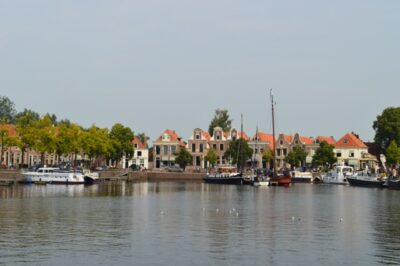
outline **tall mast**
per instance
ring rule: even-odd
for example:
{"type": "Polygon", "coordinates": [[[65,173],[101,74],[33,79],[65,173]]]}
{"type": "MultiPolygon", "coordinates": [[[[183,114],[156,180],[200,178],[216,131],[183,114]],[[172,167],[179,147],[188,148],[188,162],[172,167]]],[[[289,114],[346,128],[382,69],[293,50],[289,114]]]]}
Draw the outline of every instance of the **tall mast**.
{"type": "Polygon", "coordinates": [[[241,146],[243,139],[243,115],[241,112],[241,131],[239,143],[240,151],[239,157],[241,161],[240,166],[240,171],[242,174],[243,168],[243,157],[244,159],[242,148],[242,144],[241,146]]]}
{"type": "Polygon", "coordinates": [[[277,175],[276,167],[275,152],[275,132],[275,110],[274,106],[275,104],[273,96],[272,89],[270,89],[271,106],[272,110],[272,123],[273,143],[272,147],[273,149],[272,153],[273,157],[273,177],[276,177],[277,175]]]}

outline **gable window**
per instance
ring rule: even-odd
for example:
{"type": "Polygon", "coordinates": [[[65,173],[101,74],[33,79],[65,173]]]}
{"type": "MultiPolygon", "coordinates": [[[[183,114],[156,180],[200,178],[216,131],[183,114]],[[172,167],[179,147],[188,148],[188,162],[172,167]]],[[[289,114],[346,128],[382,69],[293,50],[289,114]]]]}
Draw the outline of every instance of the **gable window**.
{"type": "Polygon", "coordinates": [[[167,155],[168,153],[168,146],[166,145],[162,147],[164,148],[163,149],[164,155],[167,155]]]}
{"type": "Polygon", "coordinates": [[[196,144],[194,143],[192,143],[192,152],[195,152],[196,150],[196,144]]]}
{"type": "Polygon", "coordinates": [[[204,150],[204,145],[202,144],[200,144],[200,152],[203,152],[204,150]]]}
{"type": "Polygon", "coordinates": [[[173,156],[176,152],[176,146],[171,146],[171,153],[173,156]]]}
{"type": "Polygon", "coordinates": [[[220,144],[220,151],[223,151],[224,149],[224,144],[220,144]]]}
{"type": "Polygon", "coordinates": [[[196,134],[196,139],[199,140],[200,139],[200,135],[198,134],[196,134]]]}
{"type": "Polygon", "coordinates": [[[136,144],[134,144],[134,148],[137,149],[138,147],[138,145],[136,144]]]}
{"type": "Polygon", "coordinates": [[[213,144],[213,149],[216,150],[217,150],[217,145],[215,144],[213,144]]]}
{"type": "Polygon", "coordinates": [[[161,149],[159,148],[161,147],[157,145],[156,148],[156,155],[160,155],[161,149]]]}
{"type": "Polygon", "coordinates": [[[142,156],[142,151],[137,151],[137,156],[140,157],[142,156]]]}
{"type": "Polygon", "coordinates": [[[281,149],[280,149],[275,150],[277,151],[277,156],[281,156],[281,149]]]}
{"type": "Polygon", "coordinates": [[[280,145],[283,145],[283,140],[280,140],[280,145]]]}
{"type": "Polygon", "coordinates": [[[350,151],[349,153],[349,157],[352,158],[356,157],[355,156],[355,155],[354,151],[350,151]]]}
{"type": "Polygon", "coordinates": [[[218,133],[216,136],[217,140],[220,140],[220,135],[218,133]]]}

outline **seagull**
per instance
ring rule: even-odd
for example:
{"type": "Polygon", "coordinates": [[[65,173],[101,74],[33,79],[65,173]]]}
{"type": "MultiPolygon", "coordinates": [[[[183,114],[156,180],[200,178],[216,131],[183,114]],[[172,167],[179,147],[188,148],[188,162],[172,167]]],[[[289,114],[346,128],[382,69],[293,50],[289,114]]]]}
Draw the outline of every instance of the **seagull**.
{"type": "Polygon", "coordinates": [[[216,212],[219,212],[219,209],[217,207],[216,212]]]}

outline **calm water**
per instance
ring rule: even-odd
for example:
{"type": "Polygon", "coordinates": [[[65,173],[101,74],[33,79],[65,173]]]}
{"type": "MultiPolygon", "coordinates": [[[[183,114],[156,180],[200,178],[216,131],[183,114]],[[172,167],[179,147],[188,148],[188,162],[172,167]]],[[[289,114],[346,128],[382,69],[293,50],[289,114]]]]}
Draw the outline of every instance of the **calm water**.
{"type": "Polygon", "coordinates": [[[0,187],[0,264],[11,265],[213,265],[400,265],[400,192],[384,190],[341,186],[297,184],[289,188],[255,188],[248,186],[224,186],[189,183],[166,182],[162,183],[109,183],[92,186],[33,186],[0,187]]]}

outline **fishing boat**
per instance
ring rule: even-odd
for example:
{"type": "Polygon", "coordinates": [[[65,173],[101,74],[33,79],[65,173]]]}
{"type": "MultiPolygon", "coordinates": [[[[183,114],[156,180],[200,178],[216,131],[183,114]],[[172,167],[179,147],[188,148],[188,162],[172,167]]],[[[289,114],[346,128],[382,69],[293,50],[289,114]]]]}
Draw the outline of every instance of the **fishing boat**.
{"type": "Polygon", "coordinates": [[[239,185],[243,184],[243,180],[242,175],[237,169],[236,167],[230,166],[221,166],[216,168],[213,172],[207,173],[207,174],[203,179],[206,183],[219,184],[234,184],[239,185]]]}

